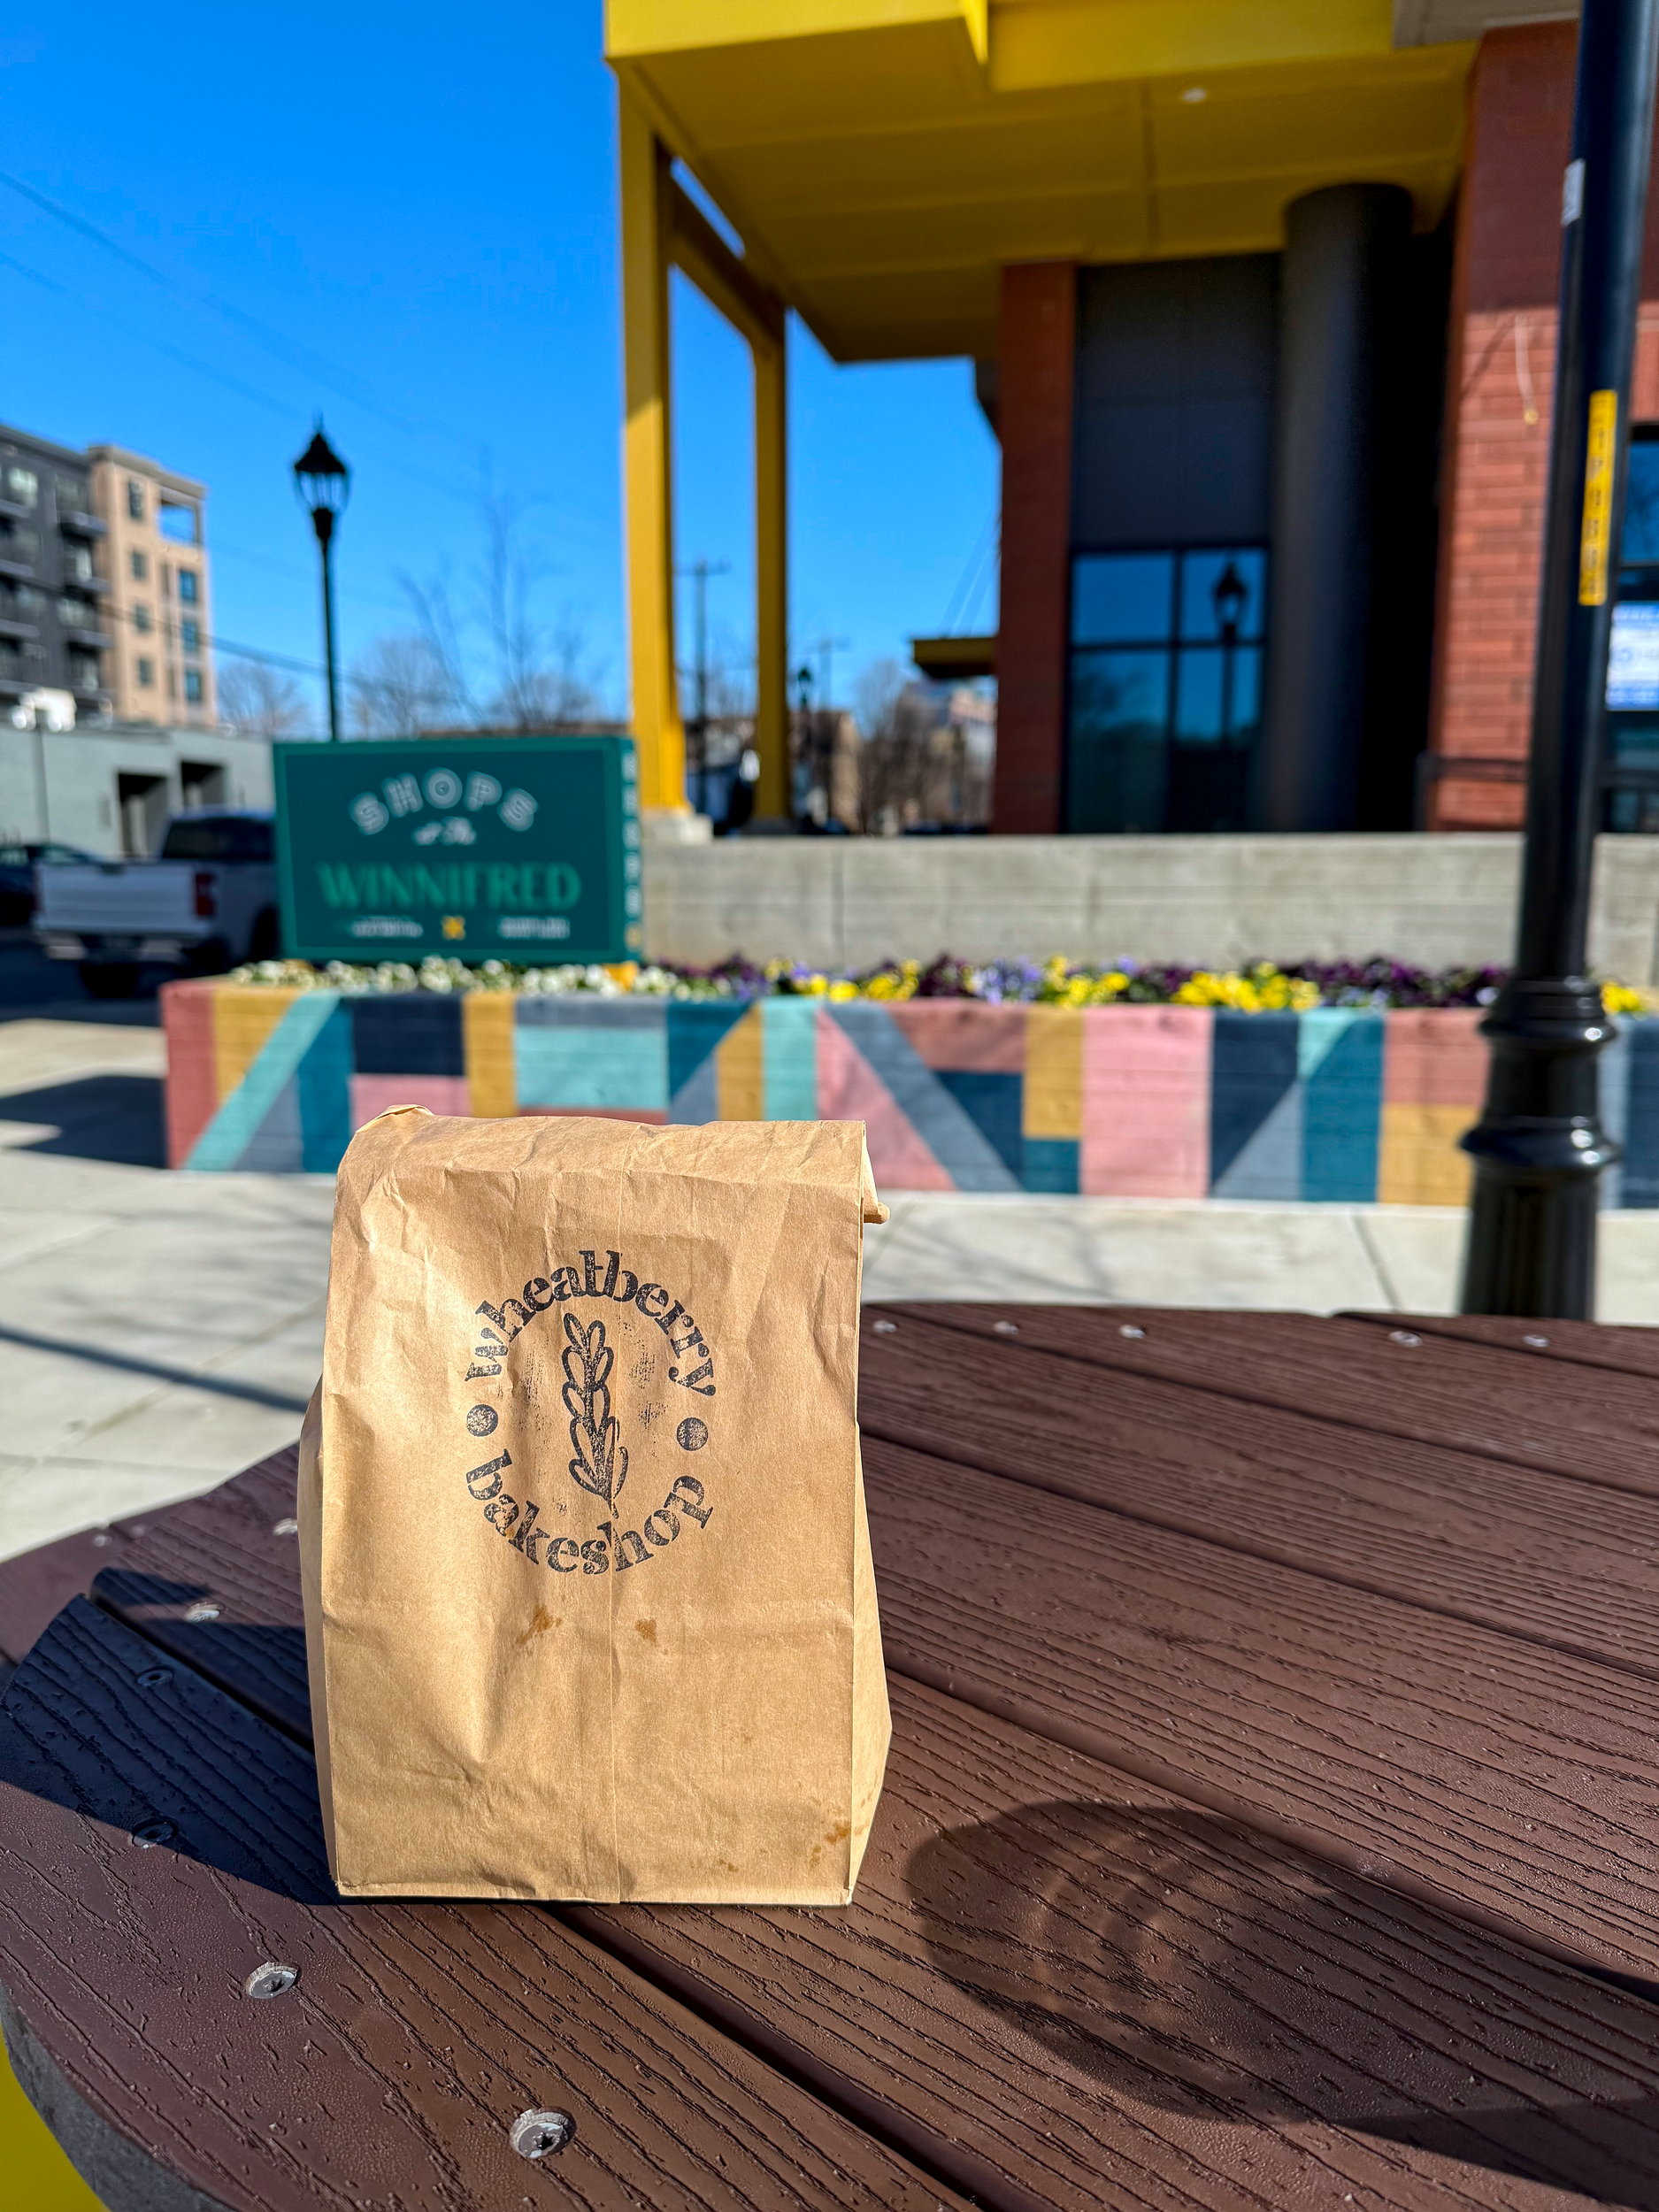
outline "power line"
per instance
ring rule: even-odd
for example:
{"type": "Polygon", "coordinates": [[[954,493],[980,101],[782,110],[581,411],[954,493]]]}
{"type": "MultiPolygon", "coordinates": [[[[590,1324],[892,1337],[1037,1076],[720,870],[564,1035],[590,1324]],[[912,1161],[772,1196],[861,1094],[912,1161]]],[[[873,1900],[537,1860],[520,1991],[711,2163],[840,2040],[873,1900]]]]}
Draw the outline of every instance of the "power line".
{"type": "Polygon", "coordinates": [[[216,653],[227,654],[234,657],[253,661],[320,679],[326,672],[320,666],[234,642],[219,635],[204,639],[204,644],[216,653]]]}
{"type": "MultiPolygon", "coordinates": [[[[314,587],[315,574],[303,567],[229,542],[215,534],[211,545],[204,548],[216,561],[222,557],[257,566],[296,582],[314,587]]],[[[349,586],[341,592],[342,602],[349,606],[369,607],[402,615],[407,620],[411,614],[406,603],[389,601],[373,594],[355,590],[349,586]]]]}
{"type": "MultiPolygon", "coordinates": [[[[193,353],[145,332],[96,299],[83,295],[1,250],[0,262],[43,288],[108,321],[129,337],[204,375],[247,400],[292,422],[305,411],[252,386],[193,353]]],[[[411,463],[380,455],[383,465],[422,484],[472,505],[477,493],[463,489],[411,463]]]]}
{"type": "Polygon", "coordinates": [[[101,315],[128,336],[206,375],[247,400],[271,410],[292,421],[296,411],[292,406],[236,379],[198,357],[145,333],[100,303],[76,294],[68,287],[1,250],[0,262],[35,284],[90,312],[101,315]]]}
{"type": "Polygon", "coordinates": [[[18,178],[0,171],[0,183],[173,295],[209,309],[246,332],[257,344],[291,368],[301,370],[401,431],[425,430],[463,445],[477,464],[487,451],[477,440],[429,416],[409,416],[384,404],[354,372],[342,367],[224,299],[211,288],[191,287],[134,252],[103,229],[18,178]]]}
{"type": "MultiPolygon", "coordinates": [[[[472,457],[487,488],[492,459],[488,445],[431,416],[404,414],[378,400],[362,379],[227,301],[209,288],[198,289],[178,280],[93,223],[17,177],[0,171],[0,184],[100,248],[168,293],[196,307],[206,307],[238,327],[283,365],[323,382],[349,401],[405,433],[423,429],[462,445],[472,457]]],[[[292,420],[297,409],[192,352],[137,328],[96,297],[85,295],[2,251],[0,262],[34,283],[88,312],[102,316],[131,338],[206,376],[250,403],[292,420]]],[[[478,488],[463,488],[408,460],[380,454],[382,464],[416,482],[473,505],[479,497],[478,488]]],[[[591,537],[590,525],[576,534],[591,537]]]]}
{"type": "MultiPolygon", "coordinates": [[[[219,635],[202,634],[198,640],[203,649],[257,662],[313,677],[322,677],[325,672],[321,666],[234,641],[219,635]]],[[[149,637],[171,635],[165,629],[159,633],[139,625],[134,609],[115,609],[99,604],[96,611],[106,618],[111,617],[130,625],[138,635],[149,637]]],[[[174,618],[164,617],[164,622],[171,622],[174,618]]]]}

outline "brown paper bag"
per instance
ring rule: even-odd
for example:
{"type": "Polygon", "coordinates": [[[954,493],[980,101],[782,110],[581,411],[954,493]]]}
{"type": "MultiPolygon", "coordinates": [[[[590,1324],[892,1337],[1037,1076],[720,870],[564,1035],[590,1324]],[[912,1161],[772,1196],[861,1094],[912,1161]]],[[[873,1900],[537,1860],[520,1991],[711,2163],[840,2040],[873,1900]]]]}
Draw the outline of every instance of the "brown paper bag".
{"type": "Polygon", "coordinates": [[[343,1894],[833,1904],[850,1899],[879,1790],[890,1731],[854,1409],[863,1222],[881,1219],[858,1123],[793,1123],[652,1127],[597,1118],[444,1119],[397,1109],[357,1133],[339,1170],[323,1378],[304,1425],[299,1512],[315,1740],[331,1868],[343,1894]]]}

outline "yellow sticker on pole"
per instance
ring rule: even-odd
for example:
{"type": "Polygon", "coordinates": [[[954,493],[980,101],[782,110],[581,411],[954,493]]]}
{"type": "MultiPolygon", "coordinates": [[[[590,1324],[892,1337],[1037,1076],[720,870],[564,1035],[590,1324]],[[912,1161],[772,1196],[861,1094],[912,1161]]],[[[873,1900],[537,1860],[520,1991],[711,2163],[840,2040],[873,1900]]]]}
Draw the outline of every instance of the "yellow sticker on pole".
{"type": "Polygon", "coordinates": [[[1614,390],[1599,390],[1589,395],[1586,471],[1582,520],[1578,603],[1587,606],[1602,605],[1608,598],[1611,518],[1617,436],[1617,399],[1614,390]]]}

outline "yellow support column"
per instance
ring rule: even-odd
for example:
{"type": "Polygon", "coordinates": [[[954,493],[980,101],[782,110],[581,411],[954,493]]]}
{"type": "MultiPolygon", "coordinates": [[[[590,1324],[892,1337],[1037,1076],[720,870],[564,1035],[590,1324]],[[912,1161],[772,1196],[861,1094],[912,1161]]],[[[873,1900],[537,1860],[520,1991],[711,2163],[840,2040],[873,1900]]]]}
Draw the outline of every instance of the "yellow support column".
{"type": "Polygon", "coordinates": [[[619,95],[619,151],[625,370],[625,457],[632,720],[639,757],[641,807],[685,812],[685,746],[675,669],[674,603],[671,483],[671,387],[668,297],[670,160],[651,124],[622,87],[619,95]]]}
{"type": "Polygon", "coordinates": [[[792,813],[787,692],[787,525],[786,348],[780,317],[777,340],[751,338],[754,369],[757,683],[756,734],[760,772],[755,793],[755,814],[759,818],[788,818],[792,813]]]}

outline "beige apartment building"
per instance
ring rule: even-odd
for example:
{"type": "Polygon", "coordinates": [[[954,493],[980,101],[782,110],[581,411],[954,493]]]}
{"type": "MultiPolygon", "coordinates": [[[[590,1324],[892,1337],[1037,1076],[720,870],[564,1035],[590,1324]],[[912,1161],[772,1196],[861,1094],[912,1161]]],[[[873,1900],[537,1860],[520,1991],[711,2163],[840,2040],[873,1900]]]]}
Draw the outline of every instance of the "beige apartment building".
{"type": "Polygon", "coordinates": [[[104,688],[116,719],[180,727],[210,726],[218,722],[211,660],[210,570],[204,539],[205,485],[166,470],[150,459],[111,444],[88,448],[94,508],[105,527],[102,566],[110,588],[103,602],[110,641],[104,659],[104,688]]]}

